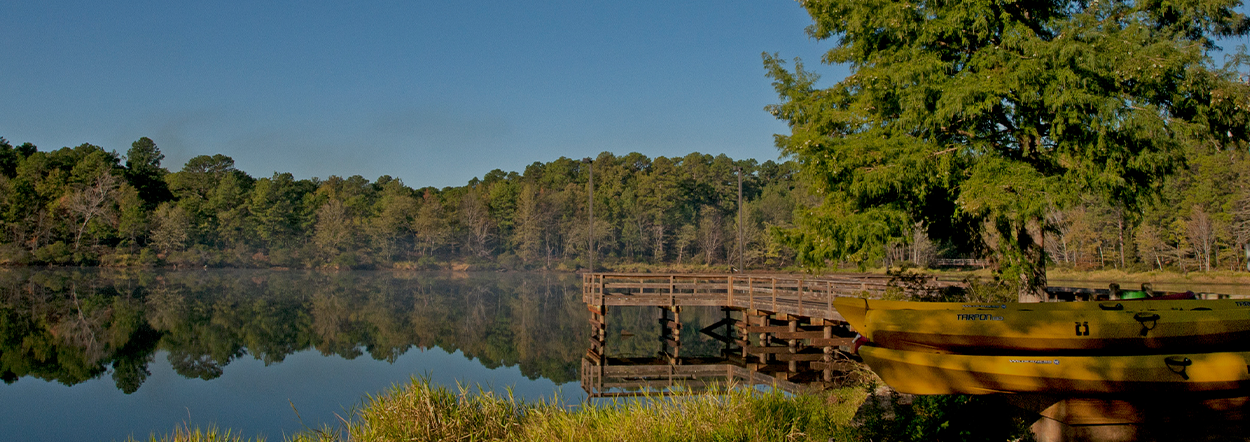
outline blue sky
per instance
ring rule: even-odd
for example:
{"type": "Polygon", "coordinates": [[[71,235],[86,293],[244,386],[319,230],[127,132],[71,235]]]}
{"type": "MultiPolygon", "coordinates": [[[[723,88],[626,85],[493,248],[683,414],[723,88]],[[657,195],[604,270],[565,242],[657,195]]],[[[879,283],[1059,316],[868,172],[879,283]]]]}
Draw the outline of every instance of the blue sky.
{"type": "MultiPolygon", "coordinates": [[[[778,158],[771,135],[786,128],[761,109],[776,100],[759,55],[766,51],[817,62],[823,45],[808,39],[802,30],[811,21],[794,1],[464,2],[333,2],[325,1],[231,2],[80,2],[16,0],[0,7],[6,29],[0,36],[5,69],[0,70],[0,135],[15,143],[34,142],[42,151],[89,142],[124,153],[139,136],[153,137],[166,156],[165,167],[176,170],[194,155],[221,153],[234,157],[239,168],[257,176],[289,171],[300,177],[392,175],[414,187],[459,185],[492,169],[521,170],[531,162],[591,156],[603,151],[673,156],[696,151],[763,160],[778,158]]],[[[833,77],[844,75],[833,68],[824,68],[833,77]]]]}
{"type": "Polygon", "coordinates": [[[492,169],[521,170],[531,162],[591,156],[603,151],[672,156],[696,151],[762,160],[778,158],[771,136],[787,129],[761,109],[777,100],[761,63],[761,52],[778,52],[787,60],[799,55],[829,83],[845,76],[845,69],[817,64],[827,44],[808,39],[803,30],[811,21],[797,3],[789,0],[464,2],[442,1],[331,2],[323,1],[222,2],[9,0],[0,9],[5,31],[0,34],[0,104],[0,135],[15,143],[31,142],[46,150],[88,142],[124,153],[139,136],[153,137],[166,156],[165,166],[174,171],[193,155],[222,153],[235,158],[237,167],[259,177],[278,171],[305,177],[392,175],[415,187],[460,185],[492,169]]]}

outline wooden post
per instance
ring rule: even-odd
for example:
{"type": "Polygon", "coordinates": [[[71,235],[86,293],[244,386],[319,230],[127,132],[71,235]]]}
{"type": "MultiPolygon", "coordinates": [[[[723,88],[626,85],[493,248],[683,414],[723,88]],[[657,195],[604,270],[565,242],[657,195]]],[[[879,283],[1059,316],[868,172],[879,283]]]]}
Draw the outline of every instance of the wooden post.
{"type": "Polygon", "coordinates": [[[592,285],[592,291],[595,292],[595,296],[599,304],[604,304],[604,276],[592,273],[591,275],[592,285]]]}
{"type": "Polygon", "coordinates": [[[670,355],[668,351],[668,344],[666,339],[670,338],[668,326],[666,322],[668,319],[668,310],[663,306],[659,306],[660,312],[659,325],[660,323],[660,338],[659,340],[661,344],[659,353],[663,357],[667,357],[670,355]]]}
{"type": "Polygon", "coordinates": [[[667,358],[670,365],[676,365],[680,363],[679,359],[680,355],[681,337],[680,306],[658,306],[661,310],[661,316],[658,321],[660,325],[660,337],[661,347],[659,352],[661,356],[667,358]],[[668,318],[671,311],[672,319],[668,318]]]}
{"type": "MultiPolygon", "coordinates": [[[[761,332],[759,335],[760,347],[770,347],[771,343],[770,334],[767,332],[761,332]]],[[[766,314],[760,314],[757,310],[757,319],[761,319],[762,325],[768,325],[770,322],[770,316],[766,314]]],[[[761,352],[759,356],[759,360],[761,364],[767,364],[769,361],[769,353],[765,352],[761,352]]]]}
{"type": "Polygon", "coordinates": [[[670,274],[669,279],[669,285],[668,289],[669,293],[669,301],[670,305],[675,305],[675,276],[670,274]]]}
{"type": "Polygon", "coordinates": [[[772,311],[775,312],[777,311],[777,278],[773,276],[772,281],[772,311]]]}
{"type": "MultiPolygon", "coordinates": [[[[831,365],[833,357],[833,347],[827,344],[823,348],[823,355],[822,359],[825,365],[822,371],[822,379],[826,382],[832,382],[832,369],[831,365]]],[[[832,325],[825,323],[823,327],[823,337],[828,340],[833,338],[832,329],[832,325]]]]}
{"type": "Polygon", "coordinates": [[[826,318],[832,318],[835,310],[832,305],[832,301],[834,297],[832,283],[832,281],[827,281],[826,288],[827,305],[826,318]]]}
{"type": "Polygon", "coordinates": [[[673,339],[677,345],[674,347],[673,352],[674,364],[680,364],[680,348],[681,330],[680,315],[681,307],[677,306],[673,306],[673,319],[675,327],[673,330],[673,339]]]}
{"type": "Polygon", "coordinates": [[[607,326],[606,322],[607,314],[606,305],[588,305],[588,309],[590,313],[591,334],[590,339],[591,347],[588,352],[599,362],[605,360],[606,350],[606,342],[607,326]]]}
{"type": "Polygon", "coordinates": [[[805,316],[803,310],[803,306],[802,304],[803,298],[804,280],[800,278],[797,282],[798,301],[798,305],[797,309],[800,316],[805,316]]]}
{"type": "MultiPolygon", "coordinates": [[[[798,320],[794,315],[788,315],[788,331],[792,333],[797,332],[798,320]]],[[[791,359],[788,363],[788,372],[787,379],[797,372],[797,361],[791,359]]],[[[790,354],[797,354],[797,347],[798,339],[791,338],[787,342],[790,354]]],[[[800,282],[800,288],[802,283],[800,282]]]]}
{"type": "Polygon", "coordinates": [[[754,309],[754,298],[753,281],[753,277],[748,277],[748,309],[754,309]]]}

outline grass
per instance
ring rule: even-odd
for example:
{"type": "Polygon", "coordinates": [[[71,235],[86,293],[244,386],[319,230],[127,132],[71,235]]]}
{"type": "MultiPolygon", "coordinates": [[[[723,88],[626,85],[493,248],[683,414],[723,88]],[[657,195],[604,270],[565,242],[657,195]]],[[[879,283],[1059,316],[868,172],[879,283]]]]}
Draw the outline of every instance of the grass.
{"type": "MultiPolygon", "coordinates": [[[[708,393],[688,396],[658,396],[640,400],[624,400],[568,406],[556,400],[528,402],[478,389],[459,388],[455,389],[434,385],[427,379],[414,379],[410,384],[394,387],[387,393],[371,397],[348,418],[343,418],[335,425],[307,430],[288,439],[293,442],[385,441],[797,441],[847,440],[856,411],[868,395],[866,388],[848,388],[816,394],[795,395],[744,388],[721,388],[708,393]]],[[[249,441],[229,432],[178,429],[173,435],[149,438],[153,442],[249,441]]]]}
{"type": "Polygon", "coordinates": [[[344,420],[339,426],[306,432],[296,437],[294,441],[382,441],[386,440],[451,441],[501,440],[518,441],[582,440],[587,441],[680,441],[829,440],[843,424],[849,423],[866,394],[854,388],[826,394],[789,396],[779,392],[763,393],[749,389],[724,389],[700,395],[659,397],[568,407],[555,400],[528,403],[490,392],[461,388],[456,391],[431,384],[428,380],[414,379],[411,384],[395,388],[385,395],[369,398],[352,420],[344,420]]]}
{"type": "MultiPolygon", "coordinates": [[[[370,398],[347,418],[319,429],[310,429],[286,439],[293,442],[412,441],[834,441],[1018,440],[1031,440],[1028,425],[1035,418],[990,396],[917,396],[904,400],[897,394],[869,397],[873,383],[819,393],[795,395],[744,388],[723,388],[692,396],[665,396],[568,406],[555,401],[524,402],[507,395],[463,388],[451,389],[431,384],[428,379],[415,379],[409,384],[396,387],[384,394],[370,398]]],[[[248,440],[227,432],[178,429],[174,435],[148,439],[152,441],[203,442],[248,440]]]]}
{"type": "MultiPolygon", "coordinates": [[[[230,429],[223,430],[213,427],[207,429],[178,427],[170,434],[160,436],[150,435],[146,441],[151,442],[238,442],[253,441],[262,442],[266,439],[260,438],[249,439],[234,433],[230,429]]],[[[127,442],[138,442],[142,440],[131,437],[127,442]]]]}

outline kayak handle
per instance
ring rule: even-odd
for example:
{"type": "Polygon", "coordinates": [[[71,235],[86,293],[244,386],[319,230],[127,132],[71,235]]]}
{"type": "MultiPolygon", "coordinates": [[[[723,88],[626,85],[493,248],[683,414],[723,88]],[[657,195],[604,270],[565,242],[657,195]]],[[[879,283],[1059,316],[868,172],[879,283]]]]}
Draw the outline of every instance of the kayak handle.
{"type": "Polygon", "coordinates": [[[1157,321],[1161,318],[1158,314],[1147,312],[1139,312],[1134,315],[1134,319],[1140,322],[1157,321]]]}
{"type": "Polygon", "coordinates": [[[1134,315],[1134,319],[1141,323],[1142,327],[1140,334],[1142,336],[1147,336],[1148,332],[1157,326],[1157,323],[1160,318],[1158,314],[1146,312],[1139,312],[1134,315]],[[1149,321],[1150,325],[1146,325],[1149,321]]]}
{"type": "Polygon", "coordinates": [[[1184,380],[1189,380],[1189,377],[1186,372],[1188,366],[1192,365],[1192,360],[1186,357],[1170,356],[1164,360],[1170,371],[1177,374],[1180,374],[1184,380]]]}
{"type": "Polygon", "coordinates": [[[1113,304],[1109,303],[1100,303],[1099,306],[1102,310],[1123,310],[1124,308],[1123,303],[1117,303],[1113,304]]]}

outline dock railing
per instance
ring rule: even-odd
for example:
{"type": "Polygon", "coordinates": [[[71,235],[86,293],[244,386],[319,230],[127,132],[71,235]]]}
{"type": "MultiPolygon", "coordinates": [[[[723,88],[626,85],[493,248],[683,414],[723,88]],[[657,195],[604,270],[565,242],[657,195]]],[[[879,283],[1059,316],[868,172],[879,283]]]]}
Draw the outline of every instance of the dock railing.
{"type": "MultiPolygon", "coordinates": [[[[583,299],[588,305],[603,306],[709,306],[732,307],[832,320],[843,320],[831,304],[835,297],[880,297],[890,286],[891,277],[886,275],[816,276],[769,274],[660,274],[588,273],[583,275],[583,299]]],[[[933,280],[929,286],[936,288],[954,283],[933,280]]]]}

